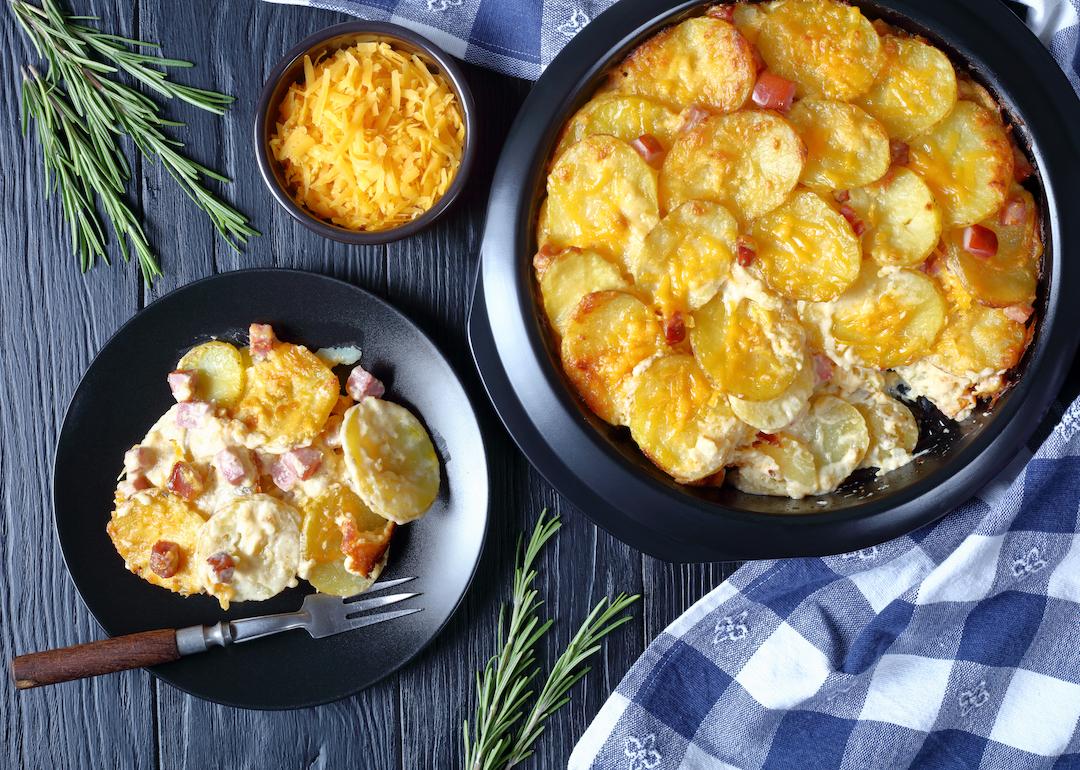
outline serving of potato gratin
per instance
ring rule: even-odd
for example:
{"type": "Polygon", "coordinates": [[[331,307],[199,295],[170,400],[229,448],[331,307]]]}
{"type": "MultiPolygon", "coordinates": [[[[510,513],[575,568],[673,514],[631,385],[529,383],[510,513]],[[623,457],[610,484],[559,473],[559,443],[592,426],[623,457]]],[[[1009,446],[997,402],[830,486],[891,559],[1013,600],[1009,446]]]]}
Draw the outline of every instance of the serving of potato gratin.
{"type": "Polygon", "coordinates": [[[268,324],[252,324],[247,348],[216,339],[191,349],[166,378],[177,403],[165,412],[139,443],[126,452],[108,533],[128,569],[149,582],[184,595],[209,593],[226,609],[231,602],[268,599],[304,579],[321,592],[347,597],[368,589],[381,572],[395,527],[422,516],[438,495],[441,469],[429,436],[413,413],[384,398],[383,383],[357,364],[348,376],[344,393],[332,365],[353,366],[360,358],[356,348],[330,348],[314,353],[302,346],[279,341],[268,324]]]}
{"type": "Polygon", "coordinates": [[[923,399],[957,422],[1002,394],[1032,337],[1042,246],[1039,205],[1023,184],[1034,170],[1015,144],[993,97],[926,40],[874,20],[839,0],[776,0],[711,6],[704,14],[664,29],[636,48],[566,125],[553,154],[537,228],[536,276],[546,315],[558,337],[565,374],[591,410],[608,423],[626,427],[645,455],[678,482],[719,485],[725,479],[744,492],[798,498],[832,492],[859,467],[886,473],[911,462],[921,429],[903,399],[923,399]]]}

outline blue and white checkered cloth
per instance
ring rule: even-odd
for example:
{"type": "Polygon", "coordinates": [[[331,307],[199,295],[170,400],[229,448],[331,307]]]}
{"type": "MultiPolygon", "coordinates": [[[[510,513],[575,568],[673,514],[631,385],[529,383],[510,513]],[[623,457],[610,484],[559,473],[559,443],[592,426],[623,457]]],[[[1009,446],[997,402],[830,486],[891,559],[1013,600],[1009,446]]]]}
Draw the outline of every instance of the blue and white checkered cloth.
{"type": "MultiPolygon", "coordinates": [[[[308,6],[337,11],[372,20],[388,21],[409,28],[427,37],[457,58],[509,75],[536,80],[561,48],[583,27],[612,4],[614,0],[268,0],[272,2],[308,6]]],[[[1030,7],[1027,22],[1063,64],[1075,87],[1080,91],[1080,65],[1077,61],[1077,16],[1073,6],[1080,7],[1080,0],[1014,0],[1030,7]]]]}
{"type": "Polygon", "coordinates": [[[650,644],[600,711],[573,752],[569,767],[603,770],[666,770],[670,768],[795,768],[805,770],[884,768],[1080,768],[1080,399],[1069,408],[1036,455],[1013,463],[1014,482],[991,484],[981,495],[933,525],[880,545],[831,557],[748,563],[690,609],[650,644]]]}

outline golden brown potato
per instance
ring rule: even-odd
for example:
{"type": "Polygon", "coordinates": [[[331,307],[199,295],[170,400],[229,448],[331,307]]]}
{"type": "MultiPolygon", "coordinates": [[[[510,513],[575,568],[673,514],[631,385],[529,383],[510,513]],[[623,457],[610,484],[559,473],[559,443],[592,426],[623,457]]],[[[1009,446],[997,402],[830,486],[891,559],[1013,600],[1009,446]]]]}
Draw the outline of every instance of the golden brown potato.
{"type": "Polygon", "coordinates": [[[914,266],[924,261],[938,244],[942,230],[941,212],[929,188],[919,175],[904,167],[895,167],[885,178],[874,184],[849,190],[849,204],[866,226],[863,238],[863,251],[881,265],[914,266]]]}
{"type": "Polygon", "coordinates": [[[191,370],[196,372],[196,400],[210,401],[221,406],[229,407],[234,405],[242,395],[244,388],[246,365],[239,349],[225,341],[213,340],[197,346],[186,353],[177,364],[177,370],[191,370]]]}
{"type": "Polygon", "coordinates": [[[1011,146],[1003,126],[997,117],[987,109],[973,102],[960,100],[949,115],[926,132],[911,140],[909,167],[918,172],[928,184],[943,212],[943,223],[949,227],[962,227],[976,223],[990,216],[1000,208],[1006,197],[1012,182],[1014,161],[1011,146]]]}
{"type": "Polygon", "coordinates": [[[305,499],[300,506],[301,513],[302,557],[307,564],[307,580],[320,592],[341,596],[351,596],[366,590],[373,581],[376,567],[383,561],[396,525],[372,512],[352,490],[342,484],[334,484],[315,497],[305,499]],[[345,567],[348,556],[351,570],[345,567]]]}
{"type": "Polygon", "coordinates": [[[236,417],[262,438],[261,446],[267,449],[286,449],[293,446],[309,444],[321,431],[338,399],[340,384],[336,376],[328,366],[305,347],[278,342],[266,358],[255,362],[247,372],[244,392],[236,408],[236,417]]]}
{"type": "Polygon", "coordinates": [[[106,528],[112,543],[130,571],[153,584],[185,596],[202,592],[203,588],[197,573],[195,558],[196,539],[204,520],[194,507],[181,498],[165,490],[151,489],[134,495],[118,504],[106,528]],[[178,548],[176,570],[171,577],[162,577],[151,569],[152,550],[159,541],[176,544],[178,548]]]}
{"type": "Polygon", "coordinates": [[[400,525],[421,517],[437,498],[440,485],[440,470],[439,461],[429,435],[418,419],[407,408],[379,398],[368,397],[354,405],[345,413],[341,431],[341,443],[351,487],[374,513],[400,525]]]}
{"type": "Polygon", "coordinates": [[[844,190],[873,183],[885,175],[890,165],[889,137],[882,125],[859,107],[843,102],[807,98],[796,103],[787,115],[806,145],[807,155],[801,178],[802,183],[810,187],[825,190],[844,190]]]}
{"type": "Polygon", "coordinates": [[[728,463],[736,446],[745,435],[745,429],[729,408],[726,396],[713,388],[692,356],[677,354],[658,357],[637,375],[629,412],[628,423],[633,437],[643,451],[656,465],[679,481],[685,483],[702,479],[719,471],[728,463]]]}
{"type": "Polygon", "coordinates": [[[616,291],[606,291],[587,295],[579,305],[568,326],[562,341],[561,353],[564,370],[590,409],[605,421],[614,424],[626,424],[627,397],[631,384],[631,372],[643,361],[662,352],[666,347],[660,326],[652,310],[632,295],[616,291]]]}
{"type": "Polygon", "coordinates": [[[915,37],[887,34],[882,39],[884,62],[877,79],[869,91],[856,100],[862,107],[881,122],[893,137],[906,141],[929,129],[949,114],[957,100],[957,79],[951,63],[942,51],[915,37]]]}
{"type": "Polygon", "coordinates": [[[765,4],[767,14],[758,32],[757,46],[770,70],[796,83],[798,96],[817,96],[839,100],[849,100],[864,93],[870,88],[884,61],[880,39],[872,24],[864,17],[858,8],[836,0],[780,0],[765,4]]]}
{"type": "Polygon", "coordinates": [[[565,333],[566,327],[582,298],[594,292],[606,290],[625,289],[629,287],[618,266],[595,251],[570,248],[554,255],[539,253],[534,259],[546,313],[552,325],[560,335],[565,333]]]}
{"type": "Polygon", "coordinates": [[[640,247],[629,254],[627,261],[637,287],[650,295],[654,303],[665,317],[681,311],[685,313],[706,303],[716,294],[729,272],[735,255],[738,226],[732,214],[719,204],[694,200],[683,204],[664,217],[645,239],[640,247]]]}
{"type": "Polygon", "coordinates": [[[690,338],[694,354],[704,370],[717,388],[735,397],[756,401],[764,401],[778,397],[792,384],[805,360],[803,331],[794,312],[778,302],[771,307],[745,296],[729,300],[720,294],[694,313],[690,338]]]}
{"type": "Polygon", "coordinates": [[[815,458],[805,442],[786,433],[780,433],[765,439],[756,438],[750,445],[737,449],[735,459],[736,471],[730,475],[733,486],[743,492],[750,494],[780,496],[800,499],[817,491],[818,484],[815,458]]]}
{"type": "Polygon", "coordinates": [[[923,273],[905,269],[867,267],[853,286],[836,300],[832,320],[831,332],[837,341],[849,347],[865,365],[885,369],[909,363],[929,352],[943,327],[945,319],[945,303],[935,283],[923,273]]]}
{"type": "Polygon", "coordinates": [[[1035,297],[1042,245],[1036,204],[1028,191],[1014,183],[1007,203],[1000,213],[982,221],[980,225],[994,232],[997,240],[997,250],[993,256],[977,256],[963,247],[963,229],[952,229],[946,232],[943,238],[948,266],[968,292],[984,304],[996,307],[1032,303],[1035,297]],[[1008,217],[1015,212],[1015,220],[1008,217]]]}
{"type": "Polygon", "coordinates": [[[817,470],[817,484],[814,494],[831,491],[852,473],[861,463],[867,452],[870,442],[869,430],[863,417],[850,403],[831,395],[820,395],[811,400],[809,409],[805,416],[788,428],[787,432],[800,439],[805,443],[814,457],[817,470]]]}
{"type": "Polygon", "coordinates": [[[732,114],[708,118],[676,139],[664,162],[660,177],[660,198],[663,211],[671,211],[686,201],[696,199],[716,202],[726,206],[742,223],[760,216],[782,204],[799,180],[806,155],[805,146],[792,126],[778,114],[762,111],[740,111],[732,114]]]}
{"type": "Polygon", "coordinates": [[[1024,324],[1009,318],[1002,309],[984,306],[978,303],[972,303],[964,308],[952,307],[945,326],[928,359],[933,365],[958,376],[967,375],[973,372],[999,372],[1008,370],[1018,363],[1028,343],[1028,331],[1024,324]]]}
{"type": "Polygon", "coordinates": [[[750,44],[732,25],[719,19],[703,16],[684,21],[653,36],[635,50],[612,75],[612,85],[619,91],[652,97],[682,108],[696,104],[721,112],[730,112],[743,106],[755,84],[756,70],[750,44]]]}
{"type": "Polygon", "coordinates": [[[572,146],[560,157],[549,174],[547,186],[548,197],[541,211],[540,230],[540,245],[559,249],[570,247],[595,250],[621,262],[627,250],[644,238],[658,220],[656,172],[627,143],[612,136],[587,136],[572,146]]]}
{"type": "Polygon", "coordinates": [[[611,92],[598,95],[585,104],[571,119],[564,128],[557,147],[552,157],[556,160],[571,146],[587,136],[596,135],[609,135],[630,142],[645,134],[654,136],[665,149],[669,148],[682,122],[682,118],[677,110],[646,96],[611,92]]]}
{"type": "Polygon", "coordinates": [[[807,356],[790,386],[780,395],[768,400],[756,401],[729,396],[729,402],[733,411],[739,419],[758,430],[768,433],[776,433],[791,423],[805,407],[814,390],[815,380],[811,358],[807,356]]]}
{"type": "Polygon", "coordinates": [[[777,209],[761,217],[754,223],[752,232],[757,245],[757,263],[770,287],[793,299],[800,300],[823,301],[837,296],[853,283],[859,274],[862,258],[859,240],[846,220],[819,195],[809,190],[800,190],[777,209]]]}

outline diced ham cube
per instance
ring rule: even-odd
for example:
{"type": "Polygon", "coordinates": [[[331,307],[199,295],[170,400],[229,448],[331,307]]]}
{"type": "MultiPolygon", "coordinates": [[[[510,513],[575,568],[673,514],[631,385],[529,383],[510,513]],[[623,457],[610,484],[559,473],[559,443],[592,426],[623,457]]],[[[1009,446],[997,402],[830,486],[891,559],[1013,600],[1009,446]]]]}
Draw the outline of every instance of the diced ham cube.
{"type": "Polygon", "coordinates": [[[772,109],[781,112],[785,112],[791,108],[796,90],[796,84],[768,70],[764,70],[759,75],[751,96],[752,102],[763,109],[772,109]]]}
{"type": "Polygon", "coordinates": [[[1018,197],[1008,200],[1000,211],[999,216],[999,223],[1004,226],[1016,226],[1024,223],[1027,218],[1027,206],[1026,201],[1022,198],[1018,197]]]}
{"type": "Polygon", "coordinates": [[[290,491],[300,479],[289,464],[285,463],[283,458],[279,458],[270,466],[270,474],[275,485],[283,491],[290,491]]]}
{"type": "Polygon", "coordinates": [[[140,445],[136,445],[126,452],[124,458],[124,470],[129,476],[136,474],[153,466],[156,456],[155,450],[151,447],[140,445]]]}
{"type": "Polygon", "coordinates": [[[854,208],[846,204],[842,204],[839,210],[842,216],[847,220],[856,236],[860,236],[864,233],[866,228],[865,224],[858,216],[854,208]]]}
{"type": "Polygon", "coordinates": [[[890,142],[890,159],[893,164],[898,165],[908,165],[910,158],[910,147],[907,143],[893,138],[890,142]]]}
{"type": "Polygon", "coordinates": [[[250,457],[249,450],[241,448],[224,448],[214,456],[214,464],[221,476],[230,484],[236,486],[240,485],[247,479],[249,463],[245,460],[245,456],[250,457]]]}
{"type": "Polygon", "coordinates": [[[249,346],[252,357],[257,360],[264,358],[271,352],[277,340],[272,327],[268,324],[251,323],[249,327],[249,346]]]}
{"type": "Polygon", "coordinates": [[[661,165],[665,152],[663,145],[652,135],[647,133],[641,135],[632,141],[631,145],[646,162],[649,166],[658,167],[661,165]]]}
{"type": "Polygon", "coordinates": [[[281,458],[281,462],[285,463],[298,480],[305,480],[311,477],[321,465],[323,458],[320,450],[309,447],[304,447],[288,451],[281,458]]]}
{"type": "Polygon", "coordinates": [[[665,338],[669,345],[675,345],[683,341],[686,335],[686,329],[683,317],[681,311],[675,311],[671,316],[665,319],[663,327],[665,338]]]}
{"type": "Polygon", "coordinates": [[[191,463],[180,461],[174,464],[166,485],[169,490],[181,497],[190,501],[198,497],[203,492],[203,484],[199,473],[191,463]]]}
{"type": "Polygon", "coordinates": [[[701,107],[694,105],[684,112],[683,122],[679,130],[685,132],[691,130],[704,120],[709,117],[711,113],[701,107]]]}
{"type": "Polygon", "coordinates": [[[167,381],[174,398],[178,403],[189,402],[195,398],[197,373],[193,370],[174,370],[167,375],[167,381]]]}
{"type": "Polygon", "coordinates": [[[1032,307],[1028,305],[1013,305],[1003,308],[1003,312],[1006,317],[1018,323],[1026,323],[1034,311],[1032,307]]]}
{"type": "Polygon", "coordinates": [[[758,441],[776,446],[780,445],[780,438],[775,434],[759,431],[758,431],[756,435],[757,442],[758,441]]]}
{"type": "Polygon", "coordinates": [[[144,475],[139,473],[131,476],[130,475],[128,480],[131,485],[131,488],[135,491],[142,491],[151,487],[152,485],[149,479],[144,475]]]}
{"type": "Polygon", "coordinates": [[[366,397],[381,397],[385,392],[385,388],[382,382],[368,372],[358,364],[349,375],[346,385],[346,391],[357,403],[366,397]]]}
{"type": "Polygon", "coordinates": [[[743,267],[749,267],[756,260],[756,245],[752,238],[744,235],[738,235],[736,242],[736,260],[739,265],[743,267]]]}
{"type": "Polygon", "coordinates": [[[714,5],[707,10],[706,15],[729,22],[733,22],[735,6],[732,2],[718,5],[714,5]]]}
{"type": "Polygon", "coordinates": [[[820,354],[815,354],[813,358],[814,364],[814,369],[816,377],[819,382],[828,382],[832,377],[835,369],[835,365],[831,359],[824,355],[820,354]]]}
{"type": "Polygon", "coordinates": [[[181,553],[179,545],[173,541],[159,540],[152,547],[149,564],[150,568],[155,574],[164,579],[172,578],[179,571],[181,553]]]}
{"type": "Polygon", "coordinates": [[[984,259],[989,259],[996,256],[998,248],[997,234],[993,230],[978,224],[964,228],[962,239],[963,248],[974,256],[984,259]]]}
{"type": "Polygon", "coordinates": [[[834,190],[832,194],[834,199],[838,203],[847,203],[850,199],[850,192],[846,189],[841,190],[834,190]]]}
{"type": "Polygon", "coordinates": [[[209,403],[205,402],[183,402],[179,407],[177,411],[176,420],[178,426],[189,429],[199,427],[207,416],[211,413],[211,407],[209,403]]]}
{"type": "Polygon", "coordinates": [[[217,583],[224,584],[230,583],[233,579],[235,571],[235,560],[227,553],[223,551],[219,551],[209,556],[206,561],[211,568],[214,578],[217,583]]]}

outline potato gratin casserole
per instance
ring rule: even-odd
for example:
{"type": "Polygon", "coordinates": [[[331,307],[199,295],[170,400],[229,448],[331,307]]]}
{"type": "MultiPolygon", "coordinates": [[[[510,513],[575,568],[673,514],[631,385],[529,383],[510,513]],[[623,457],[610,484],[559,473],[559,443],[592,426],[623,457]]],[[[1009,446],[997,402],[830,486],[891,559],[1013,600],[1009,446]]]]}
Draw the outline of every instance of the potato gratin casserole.
{"type": "Polygon", "coordinates": [[[210,593],[227,609],[230,602],[268,599],[305,578],[318,591],[347,597],[367,589],[382,571],[395,526],[422,516],[438,495],[440,472],[435,450],[423,426],[407,409],[383,399],[384,385],[358,364],[350,371],[344,394],[331,364],[356,365],[360,353],[353,348],[332,348],[313,353],[305,347],[278,341],[270,325],[252,324],[247,349],[217,339],[192,348],[167,377],[176,402],[126,455],[108,533],[127,568],[147,581],[183,595],[210,593]]]}
{"type": "Polygon", "coordinates": [[[911,461],[920,434],[916,418],[900,399],[924,397],[948,417],[963,421],[980,402],[998,398],[1031,339],[1042,248],[1039,206],[1022,184],[1034,170],[1015,145],[994,99],[931,44],[835,0],[775,0],[711,6],[704,14],[663,30],[635,49],[565,127],[552,158],[537,229],[536,275],[545,311],[560,341],[564,371],[590,409],[612,425],[624,426],[651,461],[680,483],[731,484],[745,492],[798,498],[832,492],[858,467],[887,473],[911,461]]]}

